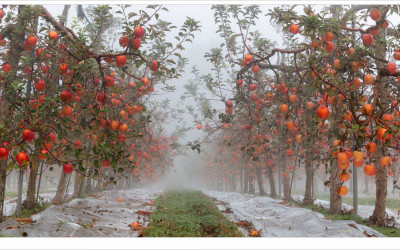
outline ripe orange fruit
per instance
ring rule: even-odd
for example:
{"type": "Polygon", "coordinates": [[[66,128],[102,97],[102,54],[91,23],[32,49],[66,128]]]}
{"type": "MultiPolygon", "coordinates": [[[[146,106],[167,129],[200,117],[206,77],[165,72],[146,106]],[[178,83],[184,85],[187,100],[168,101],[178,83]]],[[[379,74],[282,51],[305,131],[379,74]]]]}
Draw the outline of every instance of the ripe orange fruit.
{"type": "Polygon", "coordinates": [[[371,85],[374,81],[374,79],[375,81],[374,76],[370,75],[365,75],[364,78],[363,82],[367,85],[371,85]]]}
{"type": "Polygon", "coordinates": [[[298,25],[292,24],[291,24],[289,28],[289,31],[293,34],[297,34],[299,32],[299,28],[298,25]]]}
{"type": "Polygon", "coordinates": [[[368,164],[366,165],[365,165],[364,169],[364,173],[369,176],[373,176],[375,174],[376,170],[374,166],[368,164]]]}
{"type": "Polygon", "coordinates": [[[132,222],[130,226],[132,227],[130,228],[135,228],[140,227],[139,223],[137,222],[132,222]]]}
{"type": "Polygon", "coordinates": [[[329,109],[327,107],[323,106],[322,106],[318,108],[317,113],[318,117],[321,119],[326,119],[329,115],[329,109]]]}
{"type": "Polygon", "coordinates": [[[389,156],[385,156],[381,158],[380,161],[380,165],[383,167],[388,167],[390,163],[391,159],[389,156]]]}
{"type": "Polygon", "coordinates": [[[321,39],[323,42],[328,42],[333,40],[333,33],[328,31],[321,39]]]}
{"type": "Polygon", "coordinates": [[[362,114],[367,115],[367,114],[370,115],[372,114],[372,106],[370,104],[366,104],[362,106],[361,111],[362,114]]]}
{"type": "Polygon", "coordinates": [[[371,45],[373,43],[373,39],[372,35],[368,34],[364,34],[362,38],[364,46],[365,45],[371,45]]]}
{"type": "Polygon", "coordinates": [[[376,143],[372,142],[370,142],[366,144],[366,150],[371,153],[376,151],[376,143]]]}
{"type": "Polygon", "coordinates": [[[62,110],[63,115],[66,117],[68,117],[72,115],[72,108],[70,106],[66,105],[62,110]]]}
{"type": "Polygon", "coordinates": [[[343,196],[347,194],[348,190],[346,186],[342,186],[337,190],[337,194],[340,196],[343,196]]]}
{"type": "Polygon", "coordinates": [[[50,31],[48,34],[49,39],[52,40],[56,40],[58,36],[57,32],[53,31],[50,31]]]}
{"type": "Polygon", "coordinates": [[[379,10],[378,9],[374,9],[370,11],[370,15],[371,19],[373,19],[375,21],[379,21],[381,18],[381,14],[379,10]]]}
{"type": "Polygon", "coordinates": [[[345,170],[340,173],[339,174],[339,179],[342,181],[348,181],[350,177],[350,174],[345,170]]]}
{"type": "Polygon", "coordinates": [[[279,110],[283,113],[287,113],[288,111],[288,105],[284,104],[282,104],[279,106],[279,110]]]}

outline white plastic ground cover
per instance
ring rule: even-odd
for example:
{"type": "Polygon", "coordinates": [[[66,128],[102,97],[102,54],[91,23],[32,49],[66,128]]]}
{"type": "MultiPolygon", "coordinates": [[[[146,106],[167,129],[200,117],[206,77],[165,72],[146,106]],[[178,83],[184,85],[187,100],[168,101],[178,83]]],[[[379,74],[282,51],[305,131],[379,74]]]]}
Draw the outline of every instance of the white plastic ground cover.
{"type": "Polygon", "coordinates": [[[370,228],[356,223],[353,221],[326,220],[322,214],[303,208],[290,207],[290,206],[279,204],[278,201],[268,197],[255,196],[233,192],[204,191],[207,195],[228,204],[218,206],[220,210],[225,210],[228,205],[233,213],[227,215],[229,219],[236,222],[245,221],[251,222],[262,237],[368,237],[362,232],[366,231],[370,235],[381,237],[385,236],[370,228]],[[356,228],[348,225],[353,224],[356,228]]]}
{"type": "MultiPolygon", "coordinates": [[[[11,198],[5,201],[3,212],[4,216],[10,216],[14,213],[16,209],[16,204],[17,200],[16,196],[11,198]]],[[[54,197],[56,193],[55,192],[53,193],[47,193],[39,194],[40,199],[38,200],[43,200],[43,202],[50,202],[54,197]]],[[[23,194],[22,196],[22,200],[23,202],[26,198],[26,194],[23,194]]],[[[69,192],[69,198],[72,194],[72,192],[69,192]]]]}
{"type": "MultiPolygon", "coordinates": [[[[368,218],[372,215],[374,210],[374,206],[364,205],[358,205],[358,215],[363,218],[368,218]]],[[[400,227],[400,212],[397,212],[392,210],[388,208],[386,208],[386,212],[389,218],[390,217],[394,217],[396,221],[396,227],[400,227]]],[[[325,200],[315,199],[314,204],[325,208],[329,208],[330,204],[330,202],[325,200]]],[[[353,206],[343,203],[342,204],[342,209],[345,211],[349,211],[354,208],[353,207],[353,206]]],[[[304,196],[298,195],[292,195],[293,199],[297,201],[302,201],[304,198],[304,196]]]]}
{"type": "Polygon", "coordinates": [[[137,214],[137,210],[152,211],[154,206],[142,204],[149,203],[158,196],[161,192],[139,189],[130,190],[106,191],[101,193],[98,197],[90,197],[82,199],[75,199],[68,203],[61,205],[53,205],[39,214],[32,216],[34,223],[30,224],[21,225],[13,220],[9,219],[0,224],[0,235],[22,237],[20,236],[35,237],[134,237],[138,236],[138,231],[131,230],[129,226],[132,222],[137,221],[142,226],[148,225],[149,216],[145,216],[137,214]],[[116,198],[121,198],[123,202],[118,202],[116,198]],[[17,226],[21,228],[6,229],[17,226]]]}

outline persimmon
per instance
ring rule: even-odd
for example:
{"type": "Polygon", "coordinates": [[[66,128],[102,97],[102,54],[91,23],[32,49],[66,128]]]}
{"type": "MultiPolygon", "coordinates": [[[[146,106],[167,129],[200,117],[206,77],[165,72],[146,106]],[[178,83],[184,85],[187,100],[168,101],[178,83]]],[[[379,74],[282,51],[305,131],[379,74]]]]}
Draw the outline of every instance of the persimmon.
{"type": "Polygon", "coordinates": [[[293,34],[297,34],[299,32],[299,28],[298,25],[294,24],[291,24],[289,28],[289,31],[293,34]]]}
{"type": "Polygon", "coordinates": [[[246,54],[244,58],[244,62],[245,61],[248,63],[252,61],[253,59],[251,54],[246,54]]]}
{"type": "Polygon", "coordinates": [[[364,169],[364,173],[369,176],[373,176],[374,175],[376,170],[375,167],[369,164],[365,165],[364,169]]]}
{"type": "Polygon", "coordinates": [[[354,151],[353,154],[353,162],[356,167],[361,167],[364,163],[364,153],[361,151],[354,151]]]}
{"type": "Polygon", "coordinates": [[[130,228],[135,228],[140,227],[139,223],[135,221],[136,222],[132,222],[130,226],[132,227],[130,228]]]}
{"type": "Polygon", "coordinates": [[[122,198],[117,198],[116,201],[118,202],[122,202],[123,201],[122,198]]]}
{"type": "Polygon", "coordinates": [[[29,46],[33,46],[33,47],[35,46],[37,42],[37,38],[31,35],[29,35],[26,40],[26,44],[29,46]]]}
{"type": "Polygon", "coordinates": [[[386,71],[387,69],[388,73],[392,75],[393,74],[396,72],[396,65],[394,63],[390,62],[388,62],[386,66],[386,71]]]}
{"type": "Polygon", "coordinates": [[[371,85],[374,81],[374,79],[375,81],[374,76],[370,75],[365,75],[364,78],[363,82],[367,85],[371,85]]]}
{"type": "Polygon", "coordinates": [[[349,111],[345,111],[347,112],[343,115],[345,120],[350,122],[353,118],[353,116],[351,112],[349,111]]]}
{"type": "Polygon", "coordinates": [[[318,117],[321,119],[326,119],[329,115],[329,109],[327,107],[323,106],[322,106],[318,108],[317,113],[318,117]]]}
{"type": "Polygon", "coordinates": [[[380,161],[380,165],[383,167],[388,167],[390,163],[391,159],[389,156],[385,156],[381,158],[380,161]]]}
{"type": "Polygon", "coordinates": [[[342,186],[338,188],[337,193],[339,196],[343,196],[347,194],[348,190],[346,186],[342,186]]]}
{"type": "Polygon", "coordinates": [[[392,138],[392,134],[388,133],[388,130],[383,128],[379,128],[377,134],[377,138],[381,141],[385,140],[383,141],[385,141],[392,138]]]}
{"type": "Polygon", "coordinates": [[[63,75],[67,74],[68,70],[68,64],[64,63],[61,63],[59,66],[59,70],[61,75],[63,75]]]}
{"type": "Polygon", "coordinates": [[[253,229],[251,230],[250,231],[249,236],[252,237],[258,237],[259,236],[259,232],[257,230],[253,229]]]}
{"type": "Polygon", "coordinates": [[[326,51],[330,53],[331,52],[333,51],[335,47],[333,43],[330,41],[329,40],[325,46],[326,51]]]}
{"type": "Polygon", "coordinates": [[[289,95],[289,101],[293,103],[295,103],[297,100],[297,96],[295,95],[289,95]]]}
{"type": "Polygon", "coordinates": [[[110,125],[110,129],[113,130],[117,130],[119,128],[120,124],[118,121],[111,121],[110,125]]]}
{"type": "Polygon", "coordinates": [[[310,101],[306,103],[306,108],[310,110],[313,109],[314,104],[312,104],[314,103],[310,101]]]}
{"type": "Polygon", "coordinates": [[[282,104],[279,106],[279,110],[283,113],[287,113],[288,111],[288,105],[284,104],[282,104]]]}
{"type": "Polygon", "coordinates": [[[329,31],[325,33],[325,35],[320,39],[324,42],[327,42],[332,41],[334,37],[332,32],[329,31]]]}
{"type": "Polygon", "coordinates": [[[259,66],[258,65],[254,65],[252,68],[252,70],[254,73],[258,73],[259,71],[259,66]]]}
{"type": "Polygon", "coordinates": [[[345,181],[344,182],[349,180],[350,178],[350,173],[349,175],[348,171],[344,170],[343,171],[339,173],[339,178],[341,181],[345,181]]]}
{"type": "Polygon", "coordinates": [[[48,34],[49,39],[52,40],[56,40],[58,36],[57,32],[53,31],[50,31],[48,34]]]}
{"type": "Polygon", "coordinates": [[[364,105],[363,105],[361,109],[361,113],[365,115],[371,115],[372,113],[372,106],[370,104],[366,104],[364,105]]]}
{"type": "Polygon", "coordinates": [[[376,143],[372,142],[370,142],[366,144],[366,150],[371,153],[372,153],[376,151],[376,143]]]}
{"type": "Polygon", "coordinates": [[[200,130],[202,127],[199,123],[197,126],[197,130],[198,128],[200,130]]]}
{"type": "Polygon", "coordinates": [[[68,117],[70,117],[72,114],[72,108],[70,106],[66,105],[62,110],[63,116],[68,117]]]}

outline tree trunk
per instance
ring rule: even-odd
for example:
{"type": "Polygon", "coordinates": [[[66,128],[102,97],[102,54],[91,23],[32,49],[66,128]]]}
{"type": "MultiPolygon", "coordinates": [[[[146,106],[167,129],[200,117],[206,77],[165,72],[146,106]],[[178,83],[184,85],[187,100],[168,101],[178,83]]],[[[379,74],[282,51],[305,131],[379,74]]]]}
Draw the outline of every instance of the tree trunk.
{"type": "Polygon", "coordinates": [[[40,163],[38,158],[36,157],[31,157],[31,165],[29,179],[28,185],[27,196],[25,200],[22,204],[23,208],[30,209],[34,207],[36,203],[36,185],[37,175],[39,168],[40,163]]]}
{"type": "MultiPolygon", "coordinates": [[[[18,5],[18,14],[17,23],[11,29],[8,25],[0,32],[2,36],[6,37],[7,35],[5,29],[11,35],[10,44],[10,48],[7,54],[6,60],[11,66],[11,71],[7,74],[4,75],[3,83],[0,85],[0,89],[4,96],[6,87],[13,82],[16,78],[17,73],[19,69],[19,64],[22,53],[24,49],[23,45],[25,40],[25,35],[27,27],[26,22],[27,14],[26,16],[25,9],[28,7],[24,5],[18,5]]],[[[6,124],[13,115],[9,113],[13,108],[7,102],[6,98],[3,96],[0,100],[0,118],[1,122],[6,124]]],[[[6,180],[6,174],[8,165],[6,160],[2,160],[0,163],[0,200],[1,202],[0,207],[4,206],[3,194],[5,193],[4,184],[6,180]]],[[[4,211],[0,211],[1,214],[4,211]]]]}
{"type": "Polygon", "coordinates": [[[376,156],[374,157],[375,161],[374,165],[376,169],[375,175],[376,189],[376,194],[375,207],[372,215],[369,219],[369,224],[374,224],[380,226],[385,226],[386,209],[387,187],[387,172],[386,168],[381,167],[379,163],[379,159],[384,156],[384,144],[378,140],[377,145],[381,150],[375,152],[376,156]]]}
{"type": "Polygon", "coordinates": [[[340,186],[340,182],[339,175],[340,170],[337,165],[337,160],[334,160],[332,165],[330,166],[331,168],[330,183],[330,201],[329,214],[340,214],[342,213],[340,196],[337,194],[337,190],[338,190],[340,186]]]}
{"type": "Polygon", "coordinates": [[[240,171],[240,183],[241,191],[244,192],[243,177],[244,179],[243,174],[244,170],[243,172],[243,166],[241,166],[240,171]]]}
{"type": "Polygon", "coordinates": [[[258,188],[259,190],[259,194],[264,196],[265,194],[264,186],[263,185],[262,172],[260,167],[257,167],[256,178],[257,178],[258,188]]]}
{"type": "Polygon", "coordinates": [[[288,201],[290,197],[289,198],[290,192],[290,179],[291,181],[290,175],[289,173],[287,164],[288,160],[287,156],[285,155],[282,160],[283,161],[281,167],[282,165],[282,173],[286,173],[287,174],[286,177],[283,177],[282,180],[284,196],[283,195],[283,200],[288,201]]]}
{"type": "Polygon", "coordinates": [[[313,158],[312,152],[313,154],[311,147],[310,149],[310,145],[308,145],[307,148],[307,152],[305,162],[306,178],[305,193],[303,201],[304,206],[305,205],[313,205],[314,201],[313,202],[312,191],[312,183],[313,179],[312,166],[312,156],[313,158]]]}
{"type": "Polygon", "coordinates": [[[272,166],[267,166],[267,172],[266,172],[268,179],[270,187],[270,197],[277,197],[275,182],[272,169],[272,166]]]}
{"type": "Polygon", "coordinates": [[[60,204],[63,202],[64,198],[65,191],[68,177],[68,175],[66,175],[61,169],[62,173],[59,182],[56,194],[51,203],[54,204],[60,204]]]}
{"type": "Polygon", "coordinates": [[[248,193],[249,191],[249,179],[248,181],[249,177],[248,175],[248,171],[249,170],[245,169],[244,184],[244,193],[248,193]]]}
{"type": "MultiPolygon", "coordinates": [[[[7,168],[7,160],[1,160],[0,163],[0,202],[1,200],[0,208],[3,208],[4,204],[4,202],[3,198],[5,195],[5,188],[4,184],[6,180],[7,168]]],[[[3,213],[3,209],[0,209],[0,217],[2,217],[3,213]]]]}
{"type": "Polygon", "coordinates": [[[94,190],[93,189],[91,181],[91,178],[87,177],[86,179],[85,192],[86,193],[90,193],[94,190]]]}
{"type": "Polygon", "coordinates": [[[82,196],[82,184],[85,177],[79,173],[77,172],[75,172],[74,189],[73,196],[71,197],[76,198],[81,198],[82,196]]]}

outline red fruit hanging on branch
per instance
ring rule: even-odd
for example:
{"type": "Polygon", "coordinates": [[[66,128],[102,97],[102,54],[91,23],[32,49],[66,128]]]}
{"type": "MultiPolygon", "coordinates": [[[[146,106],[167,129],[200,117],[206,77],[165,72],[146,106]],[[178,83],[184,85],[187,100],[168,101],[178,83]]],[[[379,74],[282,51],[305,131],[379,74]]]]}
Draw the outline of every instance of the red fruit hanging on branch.
{"type": "Polygon", "coordinates": [[[135,49],[139,49],[141,45],[141,40],[138,38],[134,38],[136,39],[133,39],[132,43],[132,47],[135,49]]]}
{"type": "Polygon", "coordinates": [[[58,36],[57,32],[54,31],[50,31],[48,34],[49,39],[51,40],[55,40],[59,37],[58,36]]]}
{"type": "Polygon", "coordinates": [[[60,100],[64,103],[69,103],[72,99],[72,94],[71,92],[67,90],[63,90],[60,94],[60,100]]]}
{"type": "Polygon", "coordinates": [[[158,67],[158,64],[156,60],[152,61],[152,62],[150,66],[150,70],[155,71],[157,71],[158,67]]]}
{"type": "Polygon", "coordinates": [[[376,171],[375,167],[369,164],[365,165],[364,169],[364,173],[369,176],[373,176],[374,175],[376,171]]]}
{"type": "Polygon", "coordinates": [[[107,74],[104,78],[105,80],[105,84],[107,87],[111,87],[113,86],[115,82],[114,78],[108,75],[107,74]]]}
{"type": "Polygon", "coordinates": [[[326,106],[322,106],[318,108],[317,113],[318,117],[321,119],[326,119],[329,115],[329,110],[326,106]]]}
{"type": "Polygon", "coordinates": [[[27,37],[26,41],[25,41],[27,45],[33,47],[35,46],[37,42],[37,38],[31,35],[27,37]]]}
{"type": "Polygon", "coordinates": [[[337,193],[339,196],[343,196],[347,194],[348,190],[346,186],[342,186],[338,188],[337,193]]]}
{"type": "Polygon", "coordinates": [[[72,165],[70,164],[64,164],[63,167],[63,172],[66,174],[71,174],[73,171],[74,170],[72,165]]]}
{"type": "Polygon", "coordinates": [[[379,10],[377,9],[373,9],[372,11],[371,9],[369,16],[370,14],[371,19],[375,21],[379,21],[381,18],[381,14],[379,10]]]}
{"type": "Polygon", "coordinates": [[[127,47],[129,44],[129,38],[126,36],[124,36],[119,39],[119,43],[121,47],[127,47]]]}
{"type": "Polygon", "coordinates": [[[28,142],[32,141],[34,138],[34,132],[28,129],[27,129],[23,131],[22,134],[23,139],[28,142]]]}
{"type": "Polygon", "coordinates": [[[59,66],[59,70],[61,75],[63,75],[67,74],[68,70],[68,65],[65,63],[61,63],[59,66]]]}
{"type": "Polygon", "coordinates": [[[122,67],[126,64],[127,60],[125,55],[120,55],[116,57],[116,63],[118,67],[122,67]]]}
{"type": "Polygon", "coordinates": [[[44,81],[40,79],[40,81],[39,79],[37,83],[35,83],[34,87],[35,85],[35,90],[39,92],[44,90],[45,86],[45,82],[44,81]]]}
{"type": "Polygon", "coordinates": [[[297,34],[299,32],[299,28],[298,25],[294,24],[291,24],[289,28],[290,32],[293,34],[297,34]]]}
{"type": "Polygon", "coordinates": [[[8,153],[6,149],[4,147],[0,147],[0,160],[4,160],[8,158],[8,153]]]}
{"type": "Polygon", "coordinates": [[[19,166],[23,166],[25,164],[29,162],[29,159],[27,154],[23,152],[21,152],[17,154],[16,157],[16,161],[19,166]]]}
{"type": "Polygon", "coordinates": [[[134,30],[134,34],[135,38],[142,38],[144,35],[144,29],[141,27],[136,27],[134,30]]]}
{"type": "Polygon", "coordinates": [[[105,159],[102,161],[102,167],[105,168],[109,168],[111,166],[111,162],[105,159]]]}
{"type": "Polygon", "coordinates": [[[10,72],[11,70],[11,65],[7,63],[6,63],[2,65],[2,70],[6,73],[10,72]]]}
{"type": "Polygon", "coordinates": [[[259,66],[258,65],[254,65],[252,68],[252,70],[254,73],[258,73],[259,71],[259,66]]]}
{"type": "Polygon", "coordinates": [[[362,38],[364,46],[365,45],[371,45],[373,42],[373,37],[369,34],[364,34],[362,38]]]}
{"type": "Polygon", "coordinates": [[[389,74],[395,74],[396,72],[396,65],[394,63],[390,62],[388,62],[388,65],[387,63],[386,68],[389,74]]]}

